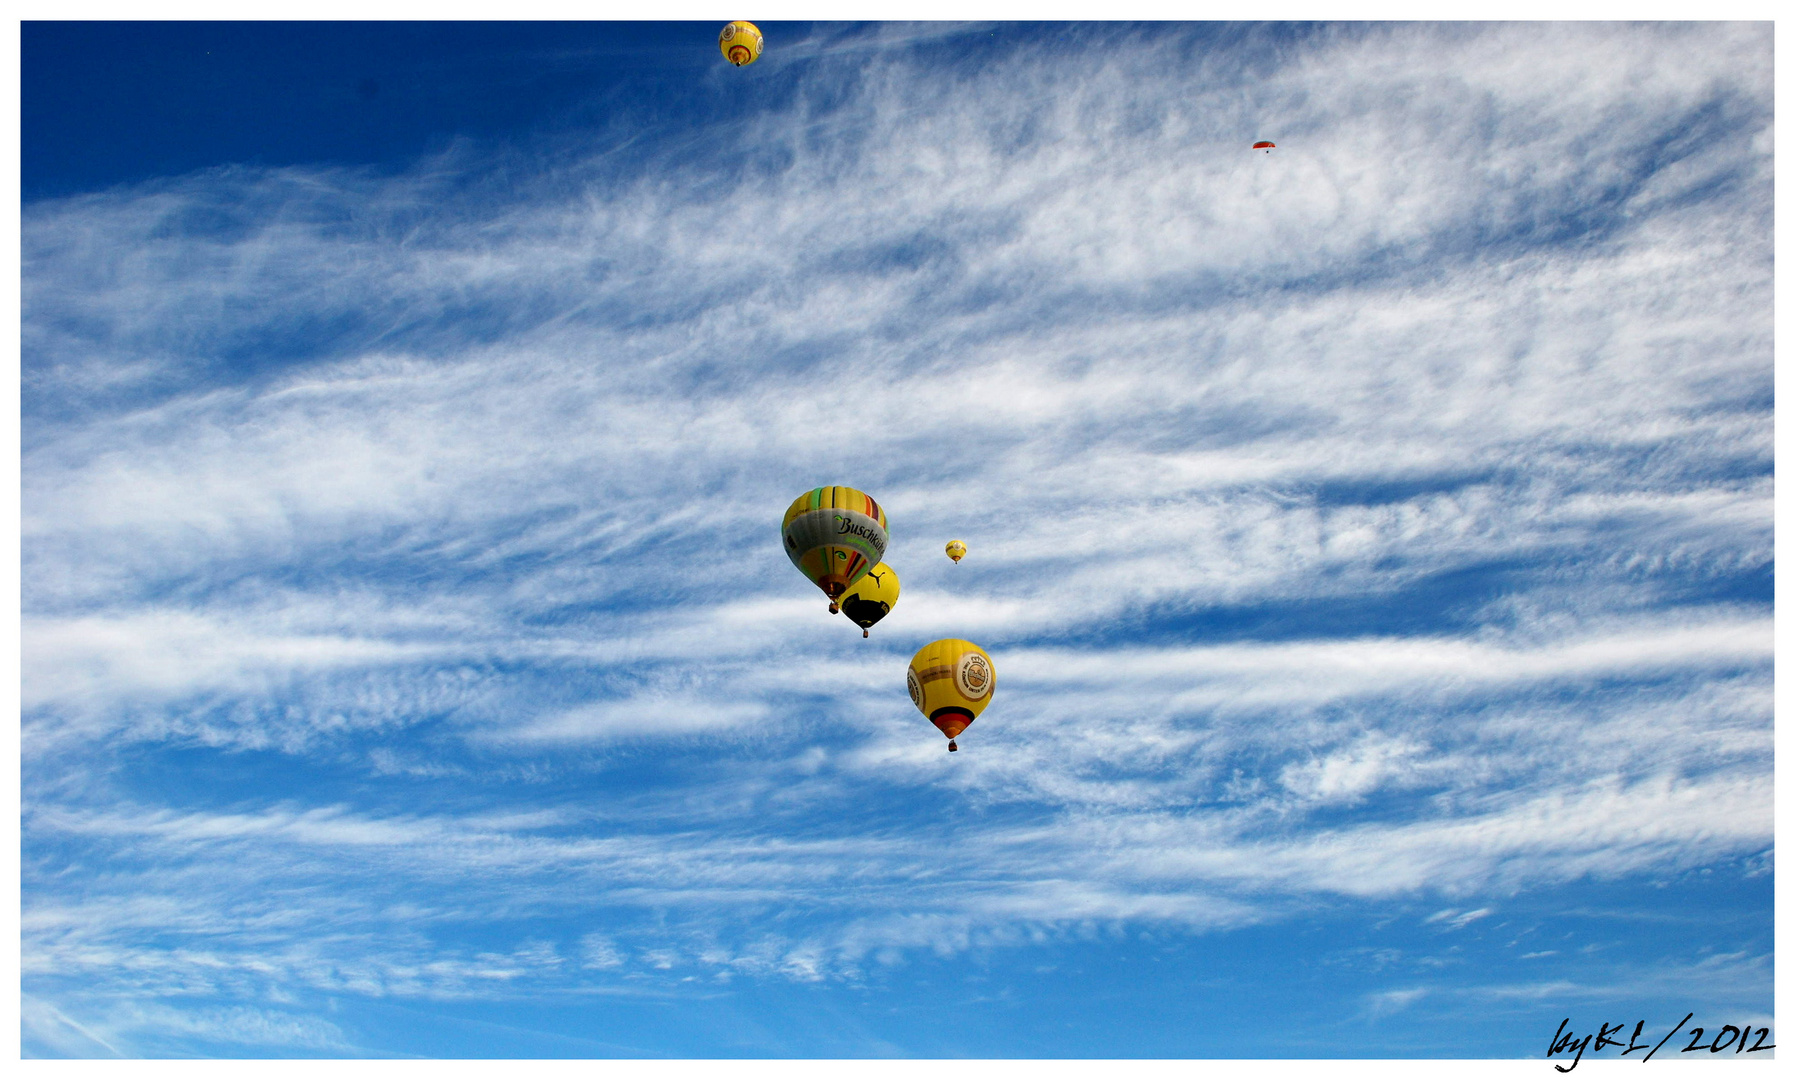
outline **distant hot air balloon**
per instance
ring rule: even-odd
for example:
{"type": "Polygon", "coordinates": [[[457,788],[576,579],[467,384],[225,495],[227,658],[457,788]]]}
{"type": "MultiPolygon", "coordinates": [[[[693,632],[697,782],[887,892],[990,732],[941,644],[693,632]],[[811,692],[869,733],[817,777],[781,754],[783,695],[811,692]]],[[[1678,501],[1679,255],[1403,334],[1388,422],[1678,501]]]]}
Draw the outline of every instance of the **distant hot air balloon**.
{"type": "Polygon", "coordinates": [[[958,540],[950,540],[945,547],[946,554],[957,564],[965,555],[967,550],[965,544],[958,540]]]}
{"type": "Polygon", "coordinates": [[[1263,149],[1268,153],[1275,147],[1275,143],[1267,141],[1261,141],[1253,144],[1253,149],[1263,149]]]}
{"type": "Polygon", "coordinates": [[[720,33],[719,40],[720,49],[728,61],[738,67],[753,63],[761,53],[763,45],[763,35],[753,23],[744,21],[734,21],[725,25],[720,33]]]}
{"type": "Polygon", "coordinates": [[[863,637],[870,637],[870,627],[886,616],[897,601],[899,593],[899,580],[893,569],[881,562],[841,595],[839,603],[842,612],[854,623],[863,627],[863,637]]]}
{"type": "Polygon", "coordinates": [[[948,751],[958,751],[956,737],[965,730],[989,703],[994,691],[995,673],[990,657],[974,643],[960,639],[942,639],[926,645],[915,654],[907,672],[907,684],[912,701],[949,739],[948,751]]]}
{"type": "Polygon", "coordinates": [[[830,598],[830,613],[839,611],[837,602],[846,590],[880,563],[888,542],[886,514],[872,498],[850,487],[831,486],[817,488],[795,499],[785,514],[782,532],[783,545],[790,560],[830,598]]]}

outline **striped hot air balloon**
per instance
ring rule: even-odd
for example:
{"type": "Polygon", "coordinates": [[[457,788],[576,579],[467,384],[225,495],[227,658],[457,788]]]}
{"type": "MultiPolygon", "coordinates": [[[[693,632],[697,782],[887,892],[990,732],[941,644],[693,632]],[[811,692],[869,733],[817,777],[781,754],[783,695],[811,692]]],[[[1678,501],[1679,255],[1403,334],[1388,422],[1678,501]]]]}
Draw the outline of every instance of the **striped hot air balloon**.
{"type": "Polygon", "coordinates": [[[830,598],[830,613],[839,611],[838,600],[846,590],[880,563],[888,543],[887,520],[883,509],[868,495],[846,486],[819,487],[797,498],[786,511],[782,531],[783,546],[792,563],[830,598]]]}

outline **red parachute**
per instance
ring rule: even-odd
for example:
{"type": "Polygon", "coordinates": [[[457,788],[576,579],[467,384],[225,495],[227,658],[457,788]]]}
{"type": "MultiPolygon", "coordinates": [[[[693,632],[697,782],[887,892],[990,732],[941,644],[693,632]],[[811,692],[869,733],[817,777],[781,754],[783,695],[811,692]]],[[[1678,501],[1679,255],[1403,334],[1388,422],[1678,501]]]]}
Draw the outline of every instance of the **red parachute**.
{"type": "Polygon", "coordinates": [[[1268,154],[1272,148],[1275,148],[1275,143],[1268,141],[1260,141],[1253,144],[1253,149],[1265,149],[1268,154]]]}

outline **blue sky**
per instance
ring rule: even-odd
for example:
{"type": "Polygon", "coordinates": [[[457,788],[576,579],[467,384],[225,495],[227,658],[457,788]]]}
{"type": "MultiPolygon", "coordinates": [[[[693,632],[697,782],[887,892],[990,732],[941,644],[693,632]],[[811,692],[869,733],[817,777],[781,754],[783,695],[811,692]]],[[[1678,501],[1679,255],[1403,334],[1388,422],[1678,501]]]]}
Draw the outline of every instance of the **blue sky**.
{"type": "Polygon", "coordinates": [[[768,21],[765,58],[737,71],[716,52],[716,24],[27,24],[22,32],[22,1051],[42,1057],[1540,1057],[1559,1022],[1772,1024],[1772,42],[1769,24],[811,24],[768,21]],[[826,482],[863,488],[886,508],[902,599],[866,640],[783,557],[778,522],[798,493],[826,482]],[[971,638],[994,658],[997,695],[951,756],[903,687],[910,654],[936,637],[971,638]]]}

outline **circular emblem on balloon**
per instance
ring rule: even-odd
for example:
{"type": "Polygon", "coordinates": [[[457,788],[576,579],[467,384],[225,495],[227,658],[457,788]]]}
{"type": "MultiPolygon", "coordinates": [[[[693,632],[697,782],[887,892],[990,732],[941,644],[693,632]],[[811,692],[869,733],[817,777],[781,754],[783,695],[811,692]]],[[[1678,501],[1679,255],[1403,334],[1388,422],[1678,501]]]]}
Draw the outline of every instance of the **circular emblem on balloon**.
{"type": "Polygon", "coordinates": [[[732,41],[736,33],[736,26],[732,23],[725,26],[720,33],[723,41],[732,41]]]}
{"type": "Polygon", "coordinates": [[[922,708],[923,700],[922,688],[915,670],[912,668],[907,671],[907,687],[913,703],[918,709],[922,708]]]}
{"type": "Polygon", "coordinates": [[[990,691],[992,684],[992,672],[989,662],[980,652],[969,652],[961,657],[956,667],[955,680],[958,688],[965,697],[974,700],[982,699],[990,691]]]}

